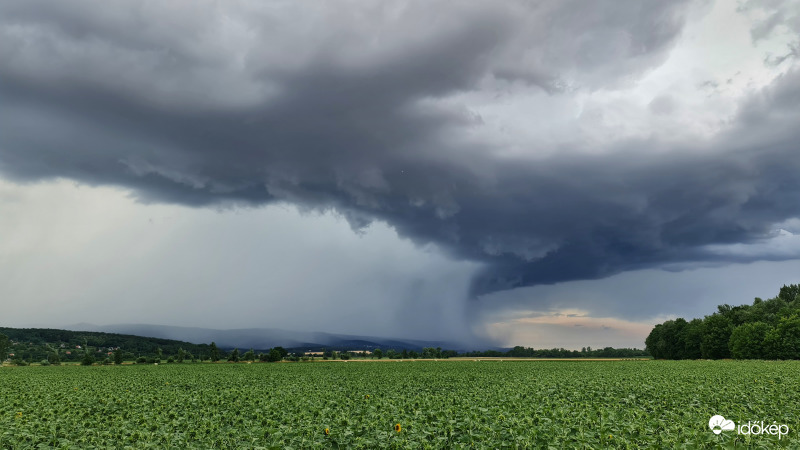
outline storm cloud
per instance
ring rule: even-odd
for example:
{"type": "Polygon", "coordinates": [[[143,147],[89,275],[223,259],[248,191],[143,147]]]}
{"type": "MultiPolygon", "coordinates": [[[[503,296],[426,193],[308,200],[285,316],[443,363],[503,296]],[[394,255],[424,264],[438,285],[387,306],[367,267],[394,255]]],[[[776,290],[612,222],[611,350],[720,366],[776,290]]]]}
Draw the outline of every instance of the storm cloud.
{"type": "MultiPolygon", "coordinates": [[[[169,2],[128,1],[102,5],[89,1],[46,2],[29,0],[2,2],[0,14],[0,175],[17,183],[63,177],[90,185],[112,185],[131,189],[140,202],[235,207],[287,202],[311,211],[338,211],[356,231],[381,220],[418,245],[433,244],[452,259],[481,263],[471,287],[471,298],[516,287],[601,278],[628,271],[799,258],[797,252],[751,251],[779,234],[780,224],[800,217],[800,108],[800,70],[795,63],[799,24],[792,4],[746,2],[740,13],[757,15],[749,32],[754,43],[780,33],[795,44],[766,62],[780,74],[734,98],[712,121],[695,120],[690,102],[682,106],[681,93],[660,90],[630,105],[612,95],[635,86],[667,60],[692,16],[707,14],[709,3],[647,1],[559,2],[380,2],[169,2]],[[523,97],[530,108],[516,107],[523,97]]],[[[712,109],[726,83],[707,84],[712,109]]]]}

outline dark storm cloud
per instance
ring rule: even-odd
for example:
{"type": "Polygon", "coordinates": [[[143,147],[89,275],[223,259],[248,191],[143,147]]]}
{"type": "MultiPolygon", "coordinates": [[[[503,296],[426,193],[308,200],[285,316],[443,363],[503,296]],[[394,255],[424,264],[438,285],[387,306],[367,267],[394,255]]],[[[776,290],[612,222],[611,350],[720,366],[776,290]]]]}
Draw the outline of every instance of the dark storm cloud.
{"type": "Polygon", "coordinates": [[[455,102],[441,101],[452,95],[475,91],[484,83],[522,83],[555,95],[575,89],[615,88],[662,62],[681,31],[688,6],[678,2],[532,2],[451,4],[419,2],[401,6],[363,2],[344,7],[327,4],[173,3],[163,11],[143,2],[123,2],[99,11],[95,2],[42,2],[28,1],[0,5],[0,170],[5,177],[22,181],[64,176],[89,184],[113,184],[133,189],[143,201],[204,205],[291,202],[310,209],[337,209],[356,227],[383,219],[416,243],[434,243],[454,257],[486,263],[474,282],[474,295],[519,286],[602,277],[628,270],[719,258],[705,251],[707,245],[755,241],[768,235],[773,224],[800,214],[797,147],[800,74],[792,70],[768,90],[749,100],[724,133],[705,143],[628,140],[608,143],[590,152],[567,148],[544,157],[497,157],[501,150],[485,139],[462,137],[482,128],[482,118],[455,102]]]}

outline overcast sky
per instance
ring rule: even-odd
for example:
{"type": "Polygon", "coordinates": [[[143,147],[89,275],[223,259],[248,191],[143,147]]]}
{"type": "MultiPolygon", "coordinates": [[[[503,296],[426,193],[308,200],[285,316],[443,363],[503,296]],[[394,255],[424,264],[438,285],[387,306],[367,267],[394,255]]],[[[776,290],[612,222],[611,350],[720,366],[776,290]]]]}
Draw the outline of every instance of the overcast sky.
{"type": "Polygon", "coordinates": [[[10,0],[0,6],[0,326],[63,326],[76,323],[147,323],[224,328],[265,327],[540,347],[640,346],[653,324],[674,317],[701,317],[722,303],[741,304],[776,295],[782,283],[800,283],[800,1],[510,1],[506,2],[126,1],[121,2],[10,0]]]}

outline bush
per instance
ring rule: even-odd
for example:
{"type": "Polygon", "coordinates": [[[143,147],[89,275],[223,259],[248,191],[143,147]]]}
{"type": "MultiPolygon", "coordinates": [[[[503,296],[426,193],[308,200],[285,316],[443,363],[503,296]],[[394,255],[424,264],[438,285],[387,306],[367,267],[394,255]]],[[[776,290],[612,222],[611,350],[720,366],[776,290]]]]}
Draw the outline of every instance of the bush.
{"type": "Polygon", "coordinates": [[[20,358],[15,358],[17,359],[12,360],[12,364],[16,365],[17,366],[27,366],[28,364],[27,362],[20,358]]]}
{"type": "Polygon", "coordinates": [[[143,356],[139,356],[141,357],[136,358],[135,362],[138,364],[143,364],[147,363],[147,358],[143,356]]]}
{"type": "Polygon", "coordinates": [[[40,365],[45,366],[50,366],[51,364],[47,359],[43,359],[40,363],[40,365]]]}

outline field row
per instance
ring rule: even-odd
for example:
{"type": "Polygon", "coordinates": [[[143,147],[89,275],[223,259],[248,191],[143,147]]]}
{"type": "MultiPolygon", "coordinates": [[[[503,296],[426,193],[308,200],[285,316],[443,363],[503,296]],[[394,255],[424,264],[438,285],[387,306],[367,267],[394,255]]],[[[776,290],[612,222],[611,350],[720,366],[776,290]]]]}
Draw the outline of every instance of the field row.
{"type": "Polygon", "coordinates": [[[215,364],[111,366],[7,367],[0,369],[0,448],[32,448],[42,444],[62,448],[100,446],[171,448],[331,448],[424,448],[461,447],[579,448],[706,447],[745,445],[752,447],[800,446],[800,362],[666,361],[421,361],[400,363],[362,364],[215,364]],[[736,430],[713,434],[708,427],[710,417],[719,414],[737,423],[756,421],[785,423],[791,431],[785,436],[738,434],[736,430]]]}

